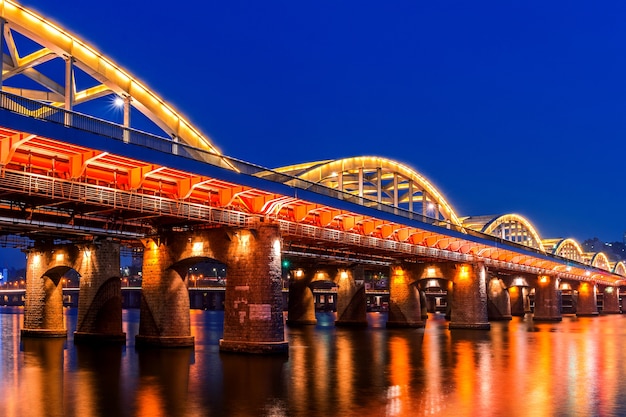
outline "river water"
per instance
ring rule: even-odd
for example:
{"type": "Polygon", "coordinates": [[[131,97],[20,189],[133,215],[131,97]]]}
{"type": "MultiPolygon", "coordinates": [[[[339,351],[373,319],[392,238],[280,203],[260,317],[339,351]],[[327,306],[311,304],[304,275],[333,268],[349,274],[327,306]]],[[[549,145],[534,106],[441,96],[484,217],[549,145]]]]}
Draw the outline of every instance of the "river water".
{"type": "Polygon", "coordinates": [[[139,310],[124,310],[124,330],[127,334],[127,346],[74,346],[72,336],[76,323],[76,309],[66,309],[67,340],[19,339],[23,318],[23,308],[1,307],[0,312],[0,417],[56,416],[144,416],[148,417],[203,416],[589,416],[626,416],[626,317],[617,315],[583,318],[567,316],[560,323],[534,323],[530,317],[516,318],[509,322],[494,322],[490,331],[449,330],[443,316],[431,314],[425,329],[385,329],[385,314],[370,312],[368,329],[334,328],[332,312],[318,315],[318,326],[286,329],[290,348],[288,356],[254,356],[219,353],[218,342],[222,332],[223,312],[191,310],[192,332],[196,339],[195,349],[136,350],[134,344],[139,322],[139,310]]]}

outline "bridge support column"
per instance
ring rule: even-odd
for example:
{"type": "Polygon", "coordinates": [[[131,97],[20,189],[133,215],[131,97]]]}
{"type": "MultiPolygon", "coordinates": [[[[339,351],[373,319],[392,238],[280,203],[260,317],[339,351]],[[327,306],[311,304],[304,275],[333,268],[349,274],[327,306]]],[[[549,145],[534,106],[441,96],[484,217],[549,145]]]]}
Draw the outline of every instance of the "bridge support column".
{"type": "Polygon", "coordinates": [[[77,330],[74,334],[74,343],[85,342],[105,342],[125,343],[126,336],[122,329],[122,302],[120,276],[120,253],[119,244],[109,241],[104,241],[100,243],[90,245],[81,249],[80,264],[80,294],[79,298],[77,330]]]}
{"type": "Polygon", "coordinates": [[[620,314],[621,312],[619,301],[620,294],[619,287],[605,287],[603,293],[603,303],[602,314],[620,314]]]}
{"type": "Polygon", "coordinates": [[[337,293],[337,319],[334,324],[337,326],[344,326],[367,327],[367,302],[364,284],[356,286],[356,280],[364,282],[364,270],[363,266],[358,266],[350,270],[340,270],[335,280],[338,284],[337,293]]]}
{"type": "Polygon", "coordinates": [[[190,266],[208,259],[225,263],[227,268],[227,281],[225,295],[224,329],[223,338],[220,342],[220,350],[253,353],[285,353],[288,347],[284,333],[281,268],[281,241],[279,225],[262,223],[252,229],[217,228],[192,232],[176,232],[164,233],[157,238],[145,240],[141,310],[139,332],[136,339],[136,345],[175,346],[193,346],[194,340],[190,333],[190,307],[189,292],[185,282],[190,266]]]}
{"type": "Polygon", "coordinates": [[[528,287],[522,286],[517,286],[513,285],[508,288],[509,298],[510,296],[511,314],[512,316],[516,316],[523,317],[525,314],[530,312],[529,295],[528,287]]]}
{"type": "Polygon", "coordinates": [[[386,325],[388,327],[411,327],[418,328],[425,327],[425,323],[422,317],[422,302],[416,281],[419,277],[418,273],[415,268],[408,265],[403,264],[391,266],[389,286],[389,306],[388,319],[386,325]]]}
{"type": "Polygon", "coordinates": [[[592,282],[580,282],[578,289],[578,302],[576,314],[578,316],[598,316],[597,301],[597,285],[592,282]]]}
{"type": "Polygon", "coordinates": [[[302,269],[298,269],[291,272],[291,277],[289,283],[288,312],[286,324],[290,326],[315,325],[317,322],[315,314],[315,302],[312,291],[309,286],[313,280],[315,275],[315,271],[306,271],[302,269]]]}
{"type": "Polygon", "coordinates": [[[255,231],[243,230],[233,236],[228,252],[229,256],[227,260],[228,270],[225,305],[224,334],[220,344],[220,351],[252,353],[288,353],[288,343],[285,338],[283,315],[281,264],[281,238],[279,225],[260,225],[255,231]]]}
{"type": "Polygon", "coordinates": [[[487,293],[488,297],[487,310],[488,308],[488,320],[512,320],[511,307],[511,303],[510,296],[502,279],[495,276],[489,280],[487,293]]]}
{"type": "Polygon", "coordinates": [[[553,276],[542,275],[538,277],[538,282],[535,291],[534,311],[533,320],[538,321],[562,321],[561,311],[562,305],[561,292],[558,288],[559,284],[559,279],[553,276]]]}
{"type": "Polygon", "coordinates": [[[185,276],[181,276],[175,269],[171,268],[175,260],[168,242],[164,237],[144,242],[144,248],[142,272],[142,296],[141,300],[139,332],[136,336],[136,346],[173,347],[193,346],[195,338],[191,335],[189,314],[190,306],[188,291],[184,281],[185,276]]]}
{"type": "Polygon", "coordinates": [[[32,249],[27,253],[26,272],[26,285],[24,319],[24,327],[21,331],[21,337],[67,337],[67,332],[64,321],[63,311],[62,276],[68,270],[51,269],[55,259],[51,249],[32,249]]]}
{"type": "Polygon", "coordinates": [[[454,289],[451,302],[451,320],[449,324],[449,329],[482,329],[486,330],[490,329],[490,325],[488,321],[487,306],[486,281],[486,271],[483,263],[469,264],[464,263],[456,265],[454,272],[453,285],[454,289]]]}

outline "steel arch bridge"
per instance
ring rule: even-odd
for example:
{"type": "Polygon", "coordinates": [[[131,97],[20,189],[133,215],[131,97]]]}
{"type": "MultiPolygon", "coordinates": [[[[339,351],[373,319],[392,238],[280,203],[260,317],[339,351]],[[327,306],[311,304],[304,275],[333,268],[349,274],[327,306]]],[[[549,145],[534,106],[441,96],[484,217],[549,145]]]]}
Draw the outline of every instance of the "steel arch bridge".
{"type": "Polygon", "coordinates": [[[422,175],[408,166],[385,158],[373,156],[364,156],[337,160],[314,162],[278,168],[273,171],[287,174],[308,181],[324,185],[339,192],[352,194],[365,199],[363,204],[370,205],[377,203],[382,203],[390,206],[407,210],[438,221],[450,223],[457,226],[461,225],[457,215],[438,189],[422,175]]]}
{"type": "Polygon", "coordinates": [[[612,265],[604,254],[585,254],[574,239],[543,239],[530,221],[518,214],[460,217],[437,188],[418,171],[399,162],[376,156],[366,156],[299,164],[271,170],[222,155],[212,141],[163,98],[83,40],[11,0],[0,0],[2,47],[1,108],[12,115],[0,130],[0,164],[3,174],[0,180],[0,223],[5,234],[21,233],[31,238],[44,233],[68,236],[112,235],[127,240],[137,239],[161,227],[192,227],[209,223],[242,226],[266,219],[280,223],[282,233],[298,251],[312,251],[314,246],[347,257],[361,256],[384,264],[405,257],[461,261],[479,260],[494,268],[533,273],[556,273],[575,280],[592,280],[618,286],[626,276],[626,268],[622,262],[612,265]],[[115,96],[124,102],[124,124],[117,125],[78,113],[85,103],[115,96]],[[133,130],[131,110],[142,114],[162,131],[161,137],[133,130]],[[89,140],[67,136],[67,126],[85,133],[89,140]]]}
{"type": "MultiPolygon", "coordinates": [[[[13,1],[1,0],[0,5],[0,16],[3,20],[1,30],[6,51],[3,55],[2,87],[3,91],[46,103],[54,107],[73,110],[88,102],[112,95],[119,99],[124,108],[124,126],[131,126],[131,106],[140,112],[163,131],[169,138],[209,152],[203,155],[221,155],[210,139],[189,122],[181,113],[141,82],[86,42],[42,17],[13,1]]],[[[28,109],[33,115],[43,111],[50,112],[50,108],[28,109]]],[[[212,158],[213,163],[220,160],[212,158]]]]}

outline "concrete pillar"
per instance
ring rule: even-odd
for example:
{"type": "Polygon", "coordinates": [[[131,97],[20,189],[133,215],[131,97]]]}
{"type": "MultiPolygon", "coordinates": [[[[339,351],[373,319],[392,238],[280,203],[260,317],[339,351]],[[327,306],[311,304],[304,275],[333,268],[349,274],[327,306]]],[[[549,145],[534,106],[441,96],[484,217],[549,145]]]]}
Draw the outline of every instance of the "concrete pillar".
{"type": "Polygon", "coordinates": [[[391,266],[389,286],[389,310],[388,314],[387,327],[414,327],[416,328],[425,327],[425,323],[422,317],[422,305],[418,287],[416,281],[417,271],[409,265],[404,264],[391,266]]]}
{"type": "Polygon", "coordinates": [[[291,271],[291,275],[289,283],[288,312],[286,324],[290,326],[315,325],[317,322],[315,314],[315,302],[312,291],[309,286],[315,277],[315,270],[310,269],[298,269],[291,271]]]}
{"type": "Polygon", "coordinates": [[[446,320],[449,321],[451,320],[452,310],[452,303],[454,291],[454,285],[453,281],[449,280],[451,281],[447,281],[446,291],[447,293],[445,317],[446,320]]]}
{"type": "Polygon", "coordinates": [[[533,320],[538,321],[562,321],[561,310],[562,305],[561,298],[561,292],[558,288],[559,284],[559,279],[553,276],[541,275],[538,279],[537,285],[535,289],[535,303],[533,320]]]}
{"type": "Polygon", "coordinates": [[[220,350],[255,353],[285,353],[288,347],[284,333],[281,269],[281,243],[279,226],[273,224],[261,223],[252,229],[217,228],[192,232],[176,232],[166,233],[144,242],[143,279],[139,333],[136,339],[136,345],[177,346],[193,346],[194,338],[190,335],[189,296],[185,280],[189,267],[201,261],[211,259],[224,263],[227,268],[227,275],[224,308],[224,335],[220,343],[220,350]]]}
{"type": "MultiPolygon", "coordinates": [[[[425,322],[428,318],[427,304],[426,295],[424,291],[420,289],[419,291],[420,301],[421,319],[425,322]]],[[[419,290],[419,285],[418,288],[419,290]]]]}
{"type": "Polygon", "coordinates": [[[189,311],[190,307],[188,291],[184,281],[186,274],[182,275],[172,267],[176,259],[173,249],[170,245],[177,247],[176,242],[168,242],[165,237],[144,241],[144,247],[142,274],[142,293],[139,331],[136,337],[136,346],[152,346],[175,347],[193,346],[195,339],[191,336],[189,311]]]}
{"type": "Polygon", "coordinates": [[[578,302],[576,314],[578,316],[596,316],[599,314],[597,308],[597,285],[592,282],[580,282],[578,289],[578,302]]]}
{"type": "Polygon", "coordinates": [[[337,294],[337,319],[334,325],[341,326],[348,326],[365,327],[368,325],[367,320],[367,302],[364,283],[364,270],[363,266],[358,266],[352,269],[339,270],[335,281],[338,285],[337,294]],[[357,280],[362,284],[356,285],[357,280]]]}
{"type": "Polygon", "coordinates": [[[510,295],[502,279],[494,276],[489,280],[487,293],[488,299],[487,307],[488,309],[488,320],[510,320],[512,319],[510,295]]]}
{"type": "Polygon", "coordinates": [[[233,236],[228,252],[230,256],[227,260],[228,274],[225,298],[224,338],[220,341],[220,350],[251,353],[288,353],[288,343],[285,338],[283,315],[281,266],[281,239],[279,225],[263,224],[253,231],[244,230],[233,236]]]}
{"type": "Polygon", "coordinates": [[[619,302],[619,298],[620,294],[619,287],[605,287],[603,293],[603,305],[602,314],[620,314],[621,312],[619,302]]]}
{"type": "Polygon", "coordinates": [[[530,312],[529,295],[528,287],[522,286],[515,286],[515,285],[508,288],[508,292],[510,300],[511,315],[516,316],[523,317],[525,314],[530,312]]]}
{"type": "Polygon", "coordinates": [[[483,263],[478,263],[474,264],[462,263],[457,265],[454,269],[453,284],[454,289],[451,304],[451,320],[449,324],[449,329],[490,329],[490,325],[488,321],[487,306],[486,281],[486,271],[483,263]]]}
{"type": "Polygon", "coordinates": [[[80,248],[79,263],[79,271],[81,275],[77,327],[74,337],[75,343],[92,341],[97,343],[110,342],[125,343],[126,336],[122,329],[122,303],[120,273],[120,251],[119,244],[111,241],[105,241],[80,248]]]}
{"type": "Polygon", "coordinates": [[[57,265],[62,259],[57,262],[52,247],[43,249],[33,249],[27,252],[26,273],[26,285],[24,319],[24,326],[20,333],[24,337],[66,337],[67,333],[64,321],[63,310],[62,285],[61,278],[70,269],[57,265]]]}

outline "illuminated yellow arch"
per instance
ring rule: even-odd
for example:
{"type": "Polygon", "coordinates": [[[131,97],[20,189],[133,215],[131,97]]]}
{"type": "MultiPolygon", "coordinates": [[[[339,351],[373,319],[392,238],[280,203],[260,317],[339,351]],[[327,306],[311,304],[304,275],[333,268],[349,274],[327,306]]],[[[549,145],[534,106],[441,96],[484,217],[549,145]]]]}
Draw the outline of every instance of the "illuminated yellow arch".
{"type": "Polygon", "coordinates": [[[575,261],[580,262],[584,262],[584,252],[582,248],[579,243],[575,240],[571,238],[567,238],[565,239],[544,239],[542,242],[545,249],[555,255],[575,261]]]}
{"type": "Polygon", "coordinates": [[[602,252],[597,253],[592,256],[590,263],[591,266],[609,271],[611,270],[610,263],[606,255],[602,252]]]}
{"type": "MultiPolygon", "coordinates": [[[[530,222],[525,218],[517,214],[507,214],[492,218],[483,225],[481,232],[499,237],[503,239],[515,242],[544,251],[545,251],[541,238],[530,222]]],[[[471,227],[469,226],[472,218],[468,218],[464,222],[465,227],[475,228],[481,224],[481,222],[473,222],[471,227]]]]}
{"type": "Polygon", "coordinates": [[[613,273],[617,274],[618,275],[625,276],[626,278],[626,264],[624,261],[620,261],[616,263],[613,269],[613,273]]]}
{"type": "Polygon", "coordinates": [[[42,85],[45,91],[14,89],[3,85],[3,90],[30,98],[48,102],[58,106],[67,105],[67,96],[71,97],[72,102],[76,104],[114,93],[121,97],[127,97],[131,104],[162,129],[184,143],[220,155],[219,150],[197,129],[170,105],[147,87],[84,41],[74,36],[32,11],[10,0],[0,0],[0,16],[5,22],[5,39],[9,48],[9,55],[13,65],[4,63],[2,76],[5,80],[16,74],[23,74],[42,85]],[[70,86],[60,85],[39,72],[36,67],[55,58],[68,60],[101,84],[81,91],[72,91],[75,87],[72,82],[70,86]],[[18,52],[11,34],[12,29],[44,47],[39,50],[22,57],[18,52]]]}
{"type": "Polygon", "coordinates": [[[452,224],[460,226],[460,221],[453,209],[440,192],[424,177],[414,170],[398,162],[381,157],[371,156],[363,156],[334,160],[328,160],[294,165],[278,168],[272,171],[294,176],[307,181],[317,183],[346,192],[361,196],[367,199],[397,207],[405,207],[410,211],[416,212],[414,204],[421,205],[422,213],[429,217],[441,217],[452,224]]]}

